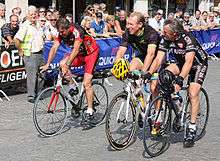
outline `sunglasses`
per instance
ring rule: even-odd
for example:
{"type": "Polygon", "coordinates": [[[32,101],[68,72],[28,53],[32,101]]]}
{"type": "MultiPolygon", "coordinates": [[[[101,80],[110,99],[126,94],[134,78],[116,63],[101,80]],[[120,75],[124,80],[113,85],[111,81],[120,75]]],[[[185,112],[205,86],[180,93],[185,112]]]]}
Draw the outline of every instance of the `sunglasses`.
{"type": "Polygon", "coordinates": [[[57,21],[57,19],[50,19],[50,21],[57,21]]]}

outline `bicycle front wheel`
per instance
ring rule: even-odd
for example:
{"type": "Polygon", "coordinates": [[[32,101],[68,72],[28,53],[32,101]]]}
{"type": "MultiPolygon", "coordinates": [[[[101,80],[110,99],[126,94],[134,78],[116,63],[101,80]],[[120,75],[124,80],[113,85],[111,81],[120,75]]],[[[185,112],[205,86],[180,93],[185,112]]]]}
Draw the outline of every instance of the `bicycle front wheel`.
{"type": "MultiPolygon", "coordinates": [[[[208,95],[204,88],[201,88],[201,91],[199,96],[200,106],[199,113],[198,111],[196,124],[197,126],[197,130],[195,140],[198,140],[204,136],[205,130],[208,122],[209,114],[209,109],[210,107],[208,95]]],[[[186,105],[186,109],[187,113],[186,118],[187,118],[187,122],[189,122],[191,117],[190,113],[191,107],[190,101],[188,98],[186,105]]]]}
{"type": "Polygon", "coordinates": [[[134,104],[129,99],[129,103],[128,107],[126,101],[127,103],[128,96],[127,92],[121,92],[114,97],[109,105],[106,117],[106,123],[105,130],[107,138],[110,144],[114,149],[119,150],[125,149],[128,145],[129,146],[135,133],[136,129],[136,116],[134,104]]]}
{"type": "MultiPolygon", "coordinates": [[[[104,119],[105,118],[108,105],[108,94],[106,88],[100,83],[96,81],[93,81],[92,85],[93,91],[93,108],[95,112],[94,113],[94,118],[93,123],[97,125],[98,124],[102,123],[102,122],[104,119]]],[[[81,100],[80,107],[84,106],[87,107],[87,102],[85,94],[85,92],[84,92],[81,98],[81,100]]],[[[83,111],[85,111],[84,109],[83,111]]]]}
{"type": "Polygon", "coordinates": [[[67,110],[66,101],[64,97],[61,92],[60,92],[54,87],[50,87],[45,89],[38,95],[38,96],[35,102],[33,110],[33,121],[36,128],[40,135],[45,136],[52,136],[57,134],[61,131],[65,124],[65,121],[67,117],[67,110]]]}
{"type": "Polygon", "coordinates": [[[169,138],[171,127],[171,109],[166,101],[162,96],[158,96],[151,102],[149,107],[146,109],[144,121],[143,138],[143,142],[145,150],[151,157],[155,157],[158,156],[164,152],[165,150],[169,145],[169,138]]]}

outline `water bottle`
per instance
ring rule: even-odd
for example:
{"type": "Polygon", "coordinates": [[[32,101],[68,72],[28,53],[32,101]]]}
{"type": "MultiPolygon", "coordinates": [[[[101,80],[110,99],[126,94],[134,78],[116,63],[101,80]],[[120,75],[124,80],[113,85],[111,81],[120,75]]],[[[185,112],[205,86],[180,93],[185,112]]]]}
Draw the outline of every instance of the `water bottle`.
{"type": "Polygon", "coordinates": [[[180,113],[182,109],[183,101],[183,100],[179,93],[176,93],[172,95],[173,105],[174,103],[174,108],[176,109],[177,113],[180,113]]]}

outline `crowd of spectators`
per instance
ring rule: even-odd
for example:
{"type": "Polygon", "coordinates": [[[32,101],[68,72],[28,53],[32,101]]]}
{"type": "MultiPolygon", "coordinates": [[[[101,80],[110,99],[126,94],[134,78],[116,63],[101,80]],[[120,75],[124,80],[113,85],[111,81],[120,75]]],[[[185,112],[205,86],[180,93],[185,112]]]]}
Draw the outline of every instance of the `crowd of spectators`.
{"type": "MultiPolygon", "coordinates": [[[[127,17],[129,16],[129,11],[124,10],[119,7],[115,7],[114,14],[109,14],[106,9],[106,4],[102,3],[101,4],[95,3],[86,7],[79,23],[86,31],[94,37],[101,37],[122,36],[125,30],[127,17]]],[[[184,29],[188,31],[195,30],[204,30],[216,28],[220,26],[220,7],[211,7],[209,12],[197,10],[194,15],[190,15],[188,12],[184,12],[177,8],[176,13],[168,13],[167,19],[172,19],[177,18],[183,25],[184,29]]],[[[20,7],[16,7],[12,9],[10,17],[10,22],[6,22],[5,17],[5,5],[0,2],[0,21],[1,35],[1,39],[0,43],[5,45],[6,49],[10,45],[14,43],[13,38],[18,30],[20,25],[24,22],[26,18],[21,16],[22,11],[20,7]]],[[[40,27],[44,34],[44,40],[49,41],[54,40],[58,35],[56,27],[56,22],[60,16],[59,11],[54,9],[47,9],[43,7],[39,7],[37,11],[37,23],[40,27]]],[[[147,12],[143,13],[145,17],[146,23],[153,27],[157,31],[161,34],[162,32],[162,28],[165,18],[165,11],[159,8],[153,15],[149,15],[147,12]]],[[[72,14],[66,14],[65,17],[73,24],[73,18],[72,14]]]]}

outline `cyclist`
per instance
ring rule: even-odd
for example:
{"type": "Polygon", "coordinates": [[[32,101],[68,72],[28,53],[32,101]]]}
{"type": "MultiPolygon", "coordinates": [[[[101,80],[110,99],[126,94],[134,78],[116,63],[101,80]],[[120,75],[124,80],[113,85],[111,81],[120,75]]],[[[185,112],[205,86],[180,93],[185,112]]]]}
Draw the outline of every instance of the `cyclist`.
{"type": "MultiPolygon", "coordinates": [[[[72,26],[67,19],[63,18],[60,18],[56,23],[59,34],[52,47],[49,53],[48,59],[46,65],[40,67],[44,70],[48,69],[49,66],[55,56],[57,50],[61,43],[64,43],[68,45],[73,47],[72,52],[68,55],[64,56],[64,58],[60,63],[60,64],[63,74],[71,75],[70,66],[75,66],[73,67],[84,65],[84,69],[85,71],[83,80],[83,84],[85,88],[86,96],[88,107],[86,113],[85,119],[85,123],[86,123],[90,124],[92,121],[94,117],[93,112],[94,112],[93,105],[93,97],[92,80],[94,68],[98,59],[99,53],[99,48],[94,39],[88,34],[81,27],[76,25],[72,26]]],[[[70,87],[72,86],[74,89],[74,83],[70,81],[70,87]]]]}
{"type": "Polygon", "coordinates": [[[189,33],[183,30],[183,28],[176,19],[172,20],[166,20],[164,24],[163,31],[163,36],[159,45],[158,53],[151,66],[149,71],[147,72],[149,76],[158,69],[162,63],[165,56],[167,52],[171,50],[171,54],[170,59],[171,64],[166,67],[166,69],[176,76],[174,82],[175,93],[179,91],[183,85],[184,80],[189,74],[188,81],[190,82],[188,91],[190,99],[191,107],[191,115],[190,122],[187,128],[185,141],[184,144],[185,147],[190,147],[194,145],[194,140],[196,133],[197,128],[196,127],[196,120],[199,109],[199,96],[200,90],[205,78],[208,67],[208,57],[206,52],[202,48],[195,38],[189,33]]]}
{"type": "MultiPolygon", "coordinates": [[[[130,71],[137,70],[141,70],[145,72],[148,70],[155,56],[155,55],[160,38],[159,35],[156,30],[151,27],[145,23],[145,19],[144,15],[139,12],[135,12],[131,13],[127,21],[126,29],[125,32],[122,37],[122,42],[117,52],[115,63],[117,64],[118,61],[122,58],[128,47],[129,43],[134,49],[138,51],[138,53],[132,60],[130,64],[130,71]]],[[[140,114],[139,116],[139,126],[142,127],[143,125],[142,118],[140,114]]],[[[152,83],[151,86],[151,90],[154,91],[155,87],[154,83],[152,83]]]]}

